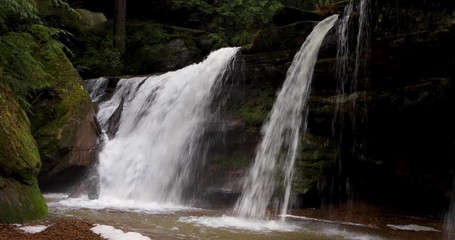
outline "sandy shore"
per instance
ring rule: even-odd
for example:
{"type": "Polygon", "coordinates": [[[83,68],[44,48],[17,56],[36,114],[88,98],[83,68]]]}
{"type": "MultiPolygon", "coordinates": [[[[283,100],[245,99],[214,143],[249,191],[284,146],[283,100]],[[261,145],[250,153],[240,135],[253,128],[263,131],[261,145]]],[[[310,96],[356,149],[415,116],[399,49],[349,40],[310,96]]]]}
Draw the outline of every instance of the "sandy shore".
{"type": "Polygon", "coordinates": [[[94,233],[89,229],[95,226],[91,223],[77,220],[63,220],[53,223],[49,223],[50,226],[43,231],[35,234],[26,233],[14,225],[0,225],[0,240],[63,240],[67,239],[88,240],[103,240],[100,236],[94,233]]]}

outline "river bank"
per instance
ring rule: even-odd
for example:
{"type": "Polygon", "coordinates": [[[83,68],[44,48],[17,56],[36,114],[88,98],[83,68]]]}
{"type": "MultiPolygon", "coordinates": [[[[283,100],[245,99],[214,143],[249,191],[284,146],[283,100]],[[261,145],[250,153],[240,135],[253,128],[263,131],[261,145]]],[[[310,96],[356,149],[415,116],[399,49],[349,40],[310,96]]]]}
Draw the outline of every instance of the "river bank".
{"type": "MultiPolygon", "coordinates": [[[[52,240],[73,239],[96,240],[100,240],[105,239],[90,230],[95,224],[86,221],[74,220],[60,220],[52,223],[51,221],[39,222],[40,226],[49,226],[41,232],[35,233],[29,232],[34,230],[33,226],[38,226],[33,223],[31,223],[24,225],[0,225],[0,240],[52,240]]],[[[39,230],[39,227],[34,229],[39,230]]]]}
{"type": "Polygon", "coordinates": [[[365,203],[354,203],[334,205],[313,209],[304,209],[291,211],[284,223],[276,218],[269,220],[247,220],[233,216],[230,209],[208,209],[161,206],[154,205],[145,208],[129,203],[122,206],[119,201],[115,206],[101,200],[72,199],[63,194],[45,195],[49,208],[49,214],[45,219],[21,225],[0,225],[0,240],[23,240],[84,239],[158,239],[162,240],[189,239],[193,240],[212,239],[236,239],[257,240],[261,239],[300,240],[344,240],[357,239],[380,240],[441,240],[443,233],[443,219],[438,215],[419,215],[396,211],[393,208],[365,203]],[[124,232],[136,236],[136,238],[111,238],[94,233],[91,229],[96,226],[106,226],[109,233],[124,232]],[[27,234],[20,228],[25,226],[48,226],[44,231],[34,234],[27,234]]]}

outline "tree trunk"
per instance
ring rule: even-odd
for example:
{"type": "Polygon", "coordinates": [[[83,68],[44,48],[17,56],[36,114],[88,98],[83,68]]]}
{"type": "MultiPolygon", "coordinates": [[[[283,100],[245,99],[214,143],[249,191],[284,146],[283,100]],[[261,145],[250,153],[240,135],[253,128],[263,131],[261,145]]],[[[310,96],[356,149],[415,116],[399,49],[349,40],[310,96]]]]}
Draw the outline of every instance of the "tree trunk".
{"type": "Polygon", "coordinates": [[[126,40],[126,0],[116,0],[115,3],[115,31],[115,46],[120,53],[123,54],[125,50],[126,40]]]}

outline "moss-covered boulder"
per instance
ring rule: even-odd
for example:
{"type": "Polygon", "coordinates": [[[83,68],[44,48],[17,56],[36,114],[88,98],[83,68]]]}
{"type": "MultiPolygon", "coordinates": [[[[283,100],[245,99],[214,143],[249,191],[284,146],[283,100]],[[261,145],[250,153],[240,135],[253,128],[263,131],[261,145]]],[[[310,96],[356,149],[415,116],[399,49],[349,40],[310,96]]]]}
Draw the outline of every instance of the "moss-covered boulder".
{"type": "Polygon", "coordinates": [[[27,116],[9,90],[9,89],[0,84],[0,123],[0,223],[7,223],[20,222],[35,219],[44,216],[47,212],[47,207],[42,196],[36,180],[41,164],[37,145],[30,132],[30,124],[27,116]]]}
{"type": "Polygon", "coordinates": [[[45,67],[49,69],[49,73],[51,74],[49,87],[40,91],[33,103],[30,116],[32,124],[33,135],[37,141],[43,165],[39,177],[40,185],[45,186],[51,184],[62,184],[66,182],[77,180],[83,173],[85,169],[93,163],[95,156],[98,130],[93,105],[86,89],[79,75],[62,51],[57,54],[50,57],[45,67]]]}

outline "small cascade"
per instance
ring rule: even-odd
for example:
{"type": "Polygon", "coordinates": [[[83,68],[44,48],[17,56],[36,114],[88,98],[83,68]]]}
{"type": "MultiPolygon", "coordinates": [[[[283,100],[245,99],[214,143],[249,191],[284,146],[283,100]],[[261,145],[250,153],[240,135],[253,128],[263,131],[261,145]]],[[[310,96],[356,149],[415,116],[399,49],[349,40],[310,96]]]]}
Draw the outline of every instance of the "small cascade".
{"type": "MultiPolygon", "coordinates": [[[[337,30],[338,36],[337,63],[336,72],[336,76],[338,80],[337,85],[337,104],[335,110],[335,115],[332,126],[332,132],[335,133],[335,122],[338,120],[343,121],[343,103],[345,100],[347,94],[353,94],[353,108],[355,108],[357,98],[355,94],[357,90],[359,75],[364,78],[366,75],[367,64],[366,62],[370,47],[370,10],[370,0],[361,0],[359,6],[355,6],[354,1],[352,0],[345,7],[342,20],[339,25],[337,30]],[[355,9],[359,10],[358,29],[356,39],[355,53],[352,53],[349,45],[350,43],[350,23],[351,17],[355,9]],[[351,54],[355,54],[352,68],[351,65],[350,60],[351,54]]],[[[353,129],[355,129],[355,119],[353,119],[353,129]]]]}
{"type": "Polygon", "coordinates": [[[239,216],[245,218],[265,218],[268,206],[274,193],[276,179],[280,174],[284,174],[284,188],[285,192],[283,200],[281,204],[281,213],[285,214],[287,210],[291,188],[291,184],[293,173],[293,166],[299,150],[300,134],[306,132],[306,123],[308,103],[308,99],[310,92],[310,87],[314,68],[320,47],[327,33],[334,25],[338,19],[338,15],[333,15],[320,22],[309,35],[299,51],[295,56],[291,66],[287,72],[287,76],[282,88],[279,92],[267,122],[262,129],[262,141],[257,150],[254,163],[249,172],[243,187],[242,195],[235,205],[234,212],[239,216]]]}
{"type": "Polygon", "coordinates": [[[102,78],[91,79],[85,80],[85,84],[89,93],[90,96],[93,102],[97,102],[101,101],[105,94],[108,84],[108,79],[104,77],[100,77],[102,78]]]}
{"type": "Polygon", "coordinates": [[[337,29],[338,37],[337,62],[336,71],[337,85],[336,104],[334,114],[332,121],[332,135],[338,145],[337,167],[338,175],[332,179],[332,185],[336,184],[337,186],[330,189],[338,189],[338,192],[332,192],[329,194],[341,194],[341,196],[347,194],[348,198],[352,197],[351,183],[346,173],[350,167],[348,162],[356,152],[365,150],[359,149],[358,141],[361,136],[357,135],[359,126],[356,124],[359,118],[364,125],[366,120],[366,115],[359,115],[357,100],[360,92],[365,94],[365,90],[367,75],[367,57],[370,47],[370,0],[362,0],[358,2],[352,0],[344,7],[343,17],[337,29]],[[358,28],[356,32],[352,31],[354,11],[358,11],[358,28]],[[353,102],[350,106],[346,106],[346,102],[353,102]],[[345,126],[346,122],[350,122],[350,126],[345,126]],[[363,82],[358,82],[360,78],[363,82]],[[346,112],[351,113],[346,116],[346,112]]]}
{"type": "Polygon", "coordinates": [[[353,82],[351,86],[351,92],[355,92],[357,88],[359,73],[360,75],[360,71],[364,71],[364,76],[366,71],[366,61],[367,61],[366,57],[369,51],[370,47],[371,36],[370,31],[370,0],[361,0],[359,8],[360,11],[359,16],[359,24],[358,28],[356,52],[355,63],[355,67],[354,71],[353,82]]]}
{"type": "Polygon", "coordinates": [[[232,63],[239,48],[224,48],[211,53],[202,63],[188,66],[180,70],[157,76],[123,79],[119,81],[112,99],[101,104],[98,117],[104,129],[109,128],[109,120],[117,109],[122,108],[118,129],[115,136],[107,142],[100,154],[100,160],[98,170],[100,178],[100,186],[99,201],[122,201],[138,203],[145,203],[182,204],[182,197],[189,182],[193,161],[199,160],[194,158],[200,147],[200,139],[210,115],[209,107],[213,99],[219,91],[220,86],[232,63]]]}
{"type": "Polygon", "coordinates": [[[100,123],[103,130],[107,131],[109,128],[109,124],[110,124],[109,120],[116,110],[123,107],[123,102],[125,101],[129,102],[133,99],[142,83],[148,78],[146,77],[133,77],[135,78],[120,79],[116,87],[114,94],[108,101],[102,102],[99,106],[99,110],[97,114],[97,118],[100,123]]]}
{"type": "Polygon", "coordinates": [[[335,125],[337,121],[343,122],[343,107],[344,95],[346,92],[346,87],[349,83],[350,78],[349,67],[349,58],[350,54],[349,41],[349,31],[350,33],[349,23],[354,7],[353,0],[351,0],[344,10],[343,17],[337,26],[338,42],[336,69],[337,85],[337,95],[335,112],[334,117],[332,121],[332,133],[335,134],[336,129],[335,125]]]}

